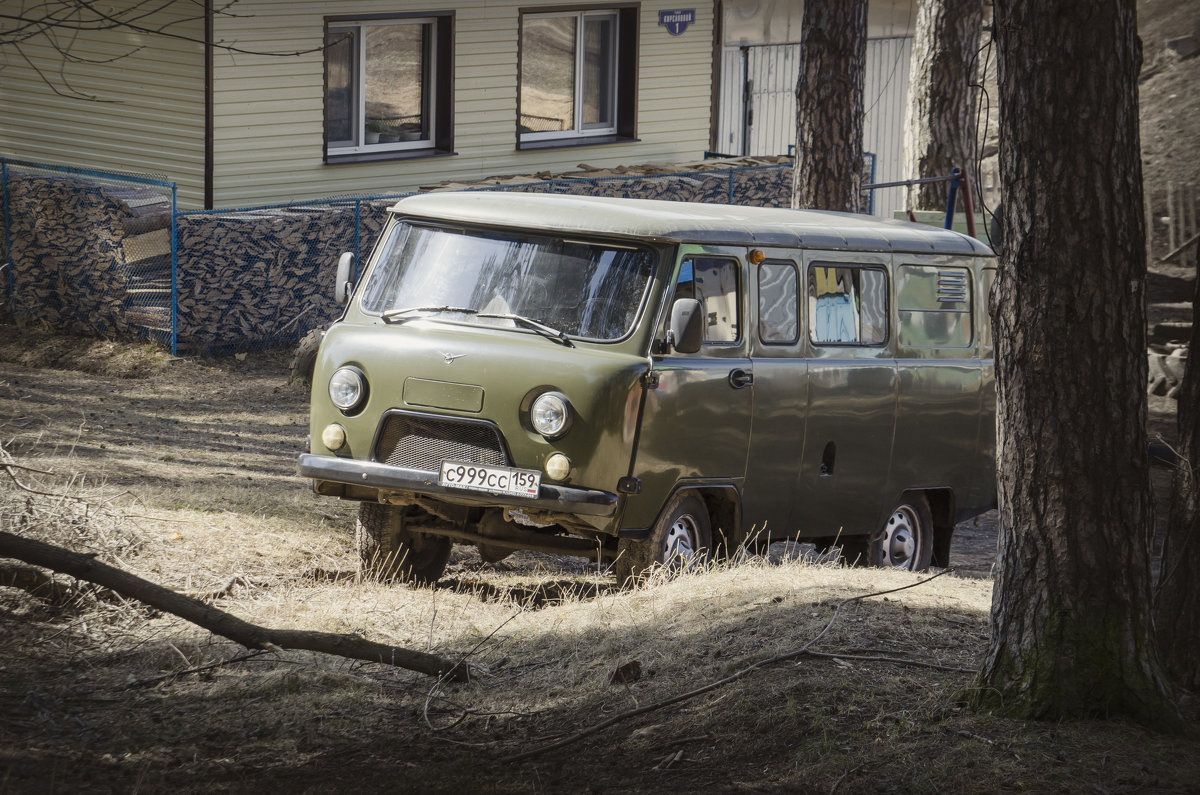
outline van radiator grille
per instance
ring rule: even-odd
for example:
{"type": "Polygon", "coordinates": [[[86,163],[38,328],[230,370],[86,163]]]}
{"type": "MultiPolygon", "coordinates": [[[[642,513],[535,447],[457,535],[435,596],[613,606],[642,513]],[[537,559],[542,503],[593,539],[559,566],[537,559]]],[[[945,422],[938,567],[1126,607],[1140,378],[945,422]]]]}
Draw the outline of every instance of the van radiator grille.
{"type": "Polygon", "coordinates": [[[397,414],[393,414],[386,417],[375,448],[375,459],[388,465],[439,472],[442,460],[464,461],[471,463],[505,466],[509,465],[497,428],[490,425],[397,414]]]}

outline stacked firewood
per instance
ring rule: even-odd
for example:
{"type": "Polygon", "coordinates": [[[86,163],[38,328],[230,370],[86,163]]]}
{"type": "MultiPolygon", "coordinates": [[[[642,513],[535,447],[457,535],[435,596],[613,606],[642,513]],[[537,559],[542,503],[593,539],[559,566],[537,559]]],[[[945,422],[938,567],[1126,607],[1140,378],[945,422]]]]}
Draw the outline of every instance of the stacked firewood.
{"type": "Polygon", "coordinates": [[[96,184],[72,178],[14,176],[9,179],[8,186],[12,281],[12,311],[18,322],[47,324],[62,329],[105,335],[117,332],[124,301],[122,233],[118,220],[122,210],[96,184]]]}
{"type": "MultiPolygon", "coordinates": [[[[585,170],[557,177],[548,181],[522,181],[513,179],[488,185],[492,189],[525,192],[550,193],[726,204],[730,202],[731,186],[734,203],[755,206],[788,207],[790,202],[792,172],[789,164],[696,172],[641,174],[631,176],[611,175],[601,170],[585,170]]],[[[451,183],[441,189],[460,189],[467,187],[459,183],[451,183]]]]}
{"type": "MultiPolygon", "coordinates": [[[[189,347],[212,352],[291,344],[310,329],[330,322],[341,311],[333,297],[336,262],[342,252],[355,250],[355,209],[352,204],[226,213],[181,215],[178,225],[178,334],[189,347]]],[[[385,203],[360,205],[359,245],[365,254],[382,227],[385,203]]]]}
{"type": "MultiPolygon", "coordinates": [[[[379,233],[394,198],[237,212],[195,212],[176,216],[175,267],[172,272],[171,199],[165,191],[146,186],[103,183],[72,177],[11,175],[8,183],[13,291],[10,310],[19,323],[43,323],[57,328],[106,336],[141,336],[169,344],[174,330],[183,350],[216,352],[292,344],[312,329],[325,326],[341,312],[332,297],[336,262],[342,251],[355,251],[365,259],[379,233]]],[[[667,167],[603,171],[588,167],[547,180],[511,179],[489,181],[479,186],[490,189],[728,203],[731,183],[735,203],[787,207],[791,185],[791,163],[705,165],[673,175],[667,167]]],[[[438,189],[462,189],[470,186],[455,183],[438,189]]]]}
{"type": "MultiPolygon", "coordinates": [[[[143,324],[135,311],[145,299],[138,291],[139,285],[166,276],[165,299],[169,307],[170,279],[170,196],[146,189],[108,185],[77,178],[17,175],[8,181],[12,277],[11,315],[21,323],[43,323],[61,329],[104,336],[127,335],[143,324]]],[[[152,299],[161,304],[164,292],[158,289],[152,299]]]]}

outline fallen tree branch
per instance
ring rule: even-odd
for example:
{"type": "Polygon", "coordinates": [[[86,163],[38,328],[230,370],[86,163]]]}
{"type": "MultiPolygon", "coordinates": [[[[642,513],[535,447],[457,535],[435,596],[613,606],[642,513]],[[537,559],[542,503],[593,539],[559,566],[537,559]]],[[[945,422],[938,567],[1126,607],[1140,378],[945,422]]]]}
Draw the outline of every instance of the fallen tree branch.
{"type": "Polygon", "coordinates": [[[850,597],[838,603],[830,620],[818,634],[798,649],[756,662],[724,678],[684,693],[618,714],[558,741],[511,756],[503,760],[510,763],[520,761],[566,746],[624,720],[685,701],[741,679],[760,668],[797,658],[809,654],[809,649],[825,635],[838,619],[840,611],[845,605],[871,597],[885,595],[920,586],[954,570],[947,569],[924,580],[897,588],[850,597]]]}
{"type": "Polygon", "coordinates": [[[806,650],[803,656],[840,660],[851,660],[867,662],[882,662],[928,668],[950,672],[972,674],[977,673],[977,669],[958,666],[951,666],[938,663],[889,656],[875,655],[862,655],[831,653],[806,650]]]}
{"type": "Polygon", "coordinates": [[[235,587],[240,585],[248,588],[251,584],[246,578],[240,575],[234,575],[223,585],[214,588],[202,589],[183,590],[178,592],[191,598],[206,600],[215,600],[227,596],[233,591],[235,587]]]}
{"type": "Polygon", "coordinates": [[[211,663],[144,679],[138,680],[125,685],[120,690],[128,690],[139,688],[191,674],[204,672],[219,667],[253,659],[268,652],[264,650],[252,650],[247,653],[211,663]]]}
{"type": "Polygon", "coordinates": [[[251,649],[301,649],[367,661],[387,664],[455,681],[470,679],[468,667],[431,654],[373,642],[354,635],[266,628],[247,622],[221,610],[122,570],[100,562],[92,556],[77,553],[52,545],[0,531],[0,557],[8,557],[85,580],[179,617],[251,649]]]}

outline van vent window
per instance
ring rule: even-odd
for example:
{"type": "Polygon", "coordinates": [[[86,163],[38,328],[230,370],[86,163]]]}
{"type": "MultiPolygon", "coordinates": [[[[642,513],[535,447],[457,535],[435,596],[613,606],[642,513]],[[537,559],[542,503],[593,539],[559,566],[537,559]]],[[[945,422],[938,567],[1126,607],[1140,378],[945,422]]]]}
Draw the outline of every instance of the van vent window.
{"type": "Polygon", "coordinates": [[[967,274],[963,271],[957,271],[939,270],[937,281],[937,301],[942,302],[966,302],[968,297],[968,283],[967,274]]]}
{"type": "MultiPolygon", "coordinates": [[[[972,287],[970,270],[964,268],[903,264],[896,269],[896,299],[898,322],[898,341],[902,348],[929,348],[962,349],[974,345],[972,287]]],[[[960,355],[948,349],[946,356],[960,355]]]]}
{"type": "Polygon", "coordinates": [[[815,265],[810,267],[808,280],[810,337],[813,343],[820,345],[883,345],[888,338],[887,293],[887,275],[880,269],[854,265],[815,265]]]}

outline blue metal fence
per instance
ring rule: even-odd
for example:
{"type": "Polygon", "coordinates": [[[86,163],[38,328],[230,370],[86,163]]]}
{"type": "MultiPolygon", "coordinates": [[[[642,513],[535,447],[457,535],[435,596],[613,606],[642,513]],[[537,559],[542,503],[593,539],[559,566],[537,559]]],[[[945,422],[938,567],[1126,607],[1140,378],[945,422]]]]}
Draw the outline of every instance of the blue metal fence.
{"type": "MultiPolygon", "coordinates": [[[[341,251],[353,251],[362,261],[379,234],[389,206],[407,194],[339,198],[309,203],[220,210],[178,211],[175,184],[159,179],[0,159],[4,225],[5,310],[14,320],[104,336],[146,338],[177,353],[246,351],[292,344],[312,328],[327,324],[339,313],[332,291],[336,261],[341,251]]],[[[792,189],[790,163],[649,175],[570,177],[534,182],[473,187],[466,190],[522,191],[787,207],[792,189]]]]}

